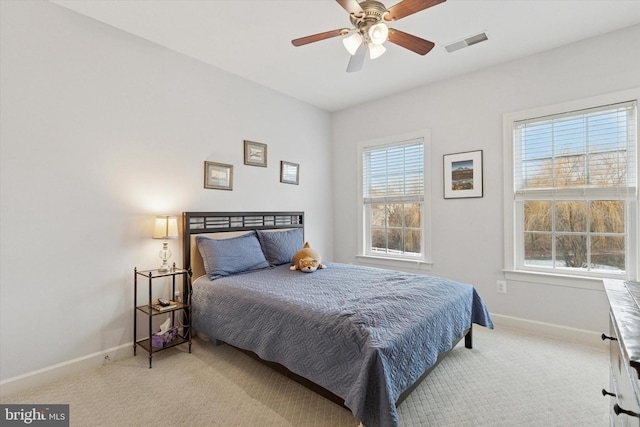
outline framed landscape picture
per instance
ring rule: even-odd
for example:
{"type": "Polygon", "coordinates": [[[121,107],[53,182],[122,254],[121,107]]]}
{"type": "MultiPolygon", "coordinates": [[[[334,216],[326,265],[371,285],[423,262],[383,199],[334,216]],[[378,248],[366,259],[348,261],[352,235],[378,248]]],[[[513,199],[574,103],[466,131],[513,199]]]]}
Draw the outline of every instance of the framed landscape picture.
{"type": "Polygon", "coordinates": [[[483,154],[482,150],[475,151],[443,155],[444,195],[444,199],[463,198],[472,198],[483,197],[483,154]]]}
{"type": "Polygon", "coordinates": [[[281,161],[280,178],[280,182],[285,183],[297,185],[299,184],[299,164],[285,161],[281,161]]]}
{"type": "Polygon", "coordinates": [[[210,189],[233,190],[233,165],[205,161],[204,168],[204,187],[210,189]]]}
{"type": "Polygon", "coordinates": [[[247,165],[267,167],[267,145],[262,143],[245,140],[244,143],[244,164],[247,165]]]}

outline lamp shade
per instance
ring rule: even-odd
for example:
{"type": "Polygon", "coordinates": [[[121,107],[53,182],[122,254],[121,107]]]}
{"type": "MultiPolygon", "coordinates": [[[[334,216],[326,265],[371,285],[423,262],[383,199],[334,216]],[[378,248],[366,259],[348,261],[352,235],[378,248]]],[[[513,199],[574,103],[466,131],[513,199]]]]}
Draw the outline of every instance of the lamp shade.
{"type": "Polygon", "coordinates": [[[343,39],[343,43],[348,52],[352,55],[354,55],[361,44],[362,42],[362,36],[358,33],[356,32],[350,36],[343,39]]]}
{"type": "Polygon", "coordinates": [[[174,216],[157,216],[155,220],[155,224],[153,234],[153,239],[178,239],[178,229],[177,218],[174,216]]]}
{"type": "Polygon", "coordinates": [[[379,57],[386,52],[386,48],[382,45],[370,44],[368,46],[370,55],[370,59],[375,59],[379,57]]]}
{"type": "Polygon", "coordinates": [[[388,37],[388,27],[383,23],[379,23],[370,27],[368,33],[370,39],[372,43],[376,45],[380,45],[386,41],[388,37]]]}

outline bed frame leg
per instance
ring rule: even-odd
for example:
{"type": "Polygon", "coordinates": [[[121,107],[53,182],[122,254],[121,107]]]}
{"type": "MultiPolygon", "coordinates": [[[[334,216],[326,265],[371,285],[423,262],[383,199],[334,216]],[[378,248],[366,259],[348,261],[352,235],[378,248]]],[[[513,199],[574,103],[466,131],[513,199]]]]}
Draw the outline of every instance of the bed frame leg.
{"type": "Polygon", "coordinates": [[[472,349],[473,347],[473,328],[471,325],[466,335],[465,336],[465,348],[472,349]]]}

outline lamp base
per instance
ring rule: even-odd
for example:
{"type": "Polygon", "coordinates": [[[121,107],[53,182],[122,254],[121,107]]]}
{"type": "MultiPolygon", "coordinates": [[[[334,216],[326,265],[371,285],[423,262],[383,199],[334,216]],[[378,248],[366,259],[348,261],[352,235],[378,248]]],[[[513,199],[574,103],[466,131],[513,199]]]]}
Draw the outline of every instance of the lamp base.
{"type": "Polygon", "coordinates": [[[162,261],[162,265],[158,268],[158,272],[162,273],[166,273],[172,270],[168,264],[168,260],[171,256],[172,254],[170,250],[168,248],[168,242],[165,241],[161,250],[159,253],[159,256],[162,261]]]}
{"type": "Polygon", "coordinates": [[[168,265],[167,261],[165,260],[163,260],[163,264],[156,270],[160,273],[167,273],[175,270],[175,262],[172,266],[168,265]]]}

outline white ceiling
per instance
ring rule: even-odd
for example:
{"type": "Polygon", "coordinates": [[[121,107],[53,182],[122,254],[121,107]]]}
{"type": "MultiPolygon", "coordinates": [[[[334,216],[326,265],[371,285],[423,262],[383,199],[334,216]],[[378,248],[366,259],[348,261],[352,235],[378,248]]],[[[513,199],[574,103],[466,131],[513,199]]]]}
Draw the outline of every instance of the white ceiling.
{"type": "MultiPolygon", "coordinates": [[[[55,3],[113,26],[329,111],[335,111],[381,97],[550,49],[640,23],[640,0],[451,0],[394,22],[393,27],[434,42],[437,46],[425,57],[387,42],[387,52],[378,60],[366,60],[362,72],[346,73],[346,67],[350,57],[338,37],[299,47],[292,46],[291,39],[351,26],[347,12],[334,0],[50,0],[55,3]],[[488,34],[488,41],[451,53],[445,51],[444,46],[483,31],[488,34]]],[[[383,0],[389,8],[400,0],[383,0]]]]}

